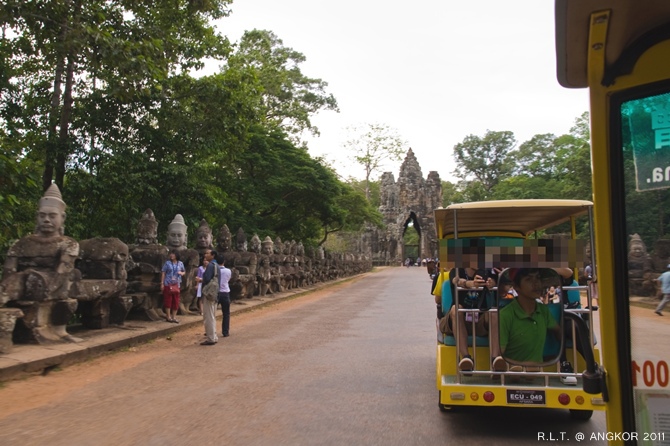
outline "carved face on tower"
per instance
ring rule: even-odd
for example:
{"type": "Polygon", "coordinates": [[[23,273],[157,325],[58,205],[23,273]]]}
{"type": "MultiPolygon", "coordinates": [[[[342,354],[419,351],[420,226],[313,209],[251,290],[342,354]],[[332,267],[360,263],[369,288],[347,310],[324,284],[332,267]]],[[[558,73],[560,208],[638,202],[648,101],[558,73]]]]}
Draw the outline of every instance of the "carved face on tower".
{"type": "Polygon", "coordinates": [[[167,246],[171,249],[182,249],[186,248],[187,240],[187,227],[181,214],[176,214],[172,222],[168,225],[167,246]]]}
{"type": "Polygon", "coordinates": [[[196,247],[201,249],[212,248],[213,235],[211,229],[207,223],[205,219],[202,219],[198,228],[196,232],[196,247]]]}
{"type": "Polygon", "coordinates": [[[65,210],[66,206],[61,197],[60,191],[56,185],[52,184],[46,191],[44,196],[40,199],[38,209],[36,221],[36,233],[41,236],[48,237],[63,235],[65,216],[65,210]]]}
{"type": "Polygon", "coordinates": [[[138,224],[137,235],[137,243],[141,245],[156,244],[157,242],[157,235],[158,223],[152,210],[150,209],[146,209],[141,218],[138,224]]]}

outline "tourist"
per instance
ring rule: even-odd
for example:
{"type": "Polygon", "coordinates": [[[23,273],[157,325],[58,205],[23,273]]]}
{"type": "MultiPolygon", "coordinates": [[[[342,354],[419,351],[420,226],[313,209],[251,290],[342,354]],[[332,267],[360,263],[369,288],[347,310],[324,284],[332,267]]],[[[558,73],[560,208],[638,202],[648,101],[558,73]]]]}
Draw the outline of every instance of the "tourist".
{"type": "Polygon", "coordinates": [[[165,263],[161,271],[161,290],[164,300],[164,309],[167,322],[176,323],[180,322],[175,318],[179,309],[180,293],[180,289],[182,277],[186,274],[184,264],[180,261],[178,250],[174,249],[169,253],[169,258],[165,263]]]}
{"type": "Polygon", "coordinates": [[[222,333],[223,337],[229,337],[230,319],[230,289],[229,284],[232,274],[231,270],[225,267],[223,258],[221,259],[220,270],[220,284],[218,297],[218,301],[221,306],[223,315],[222,320],[222,333]]]}
{"type": "MultiPolygon", "coordinates": [[[[492,322],[491,329],[497,331],[497,319],[491,320],[488,310],[491,303],[486,294],[496,286],[497,276],[491,271],[479,270],[469,267],[464,268],[452,269],[449,276],[452,286],[452,296],[459,296],[453,300],[449,309],[442,307],[442,311],[447,313],[440,322],[440,328],[443,333],[454,336],[457,345],[460,358],[458,368],[462,371],[470,371],[474,369],[474,361],[469,353],[467,340],[468,335],[483,336],[489,335],[489,323],[492,322]],[[458,312],[457,308],[463,309],[480,310],[476,312],[458,312]],[[457,299],[458,305],[454,305],[457,299]],[[458,323],[455,321],[458,316],[458,323]]],[[[497,342],[493,342],[496,347],[491,350],[493,366],[493,370],[503,371],[504,361],[498,360],[497,342]]]]}
{"type": "Polygon", "coordinates": [[[670,300],[670,264],[668,264],[666,268],[668,269],[655,280],[659,281],[661,283],[663,298],[655,310],[655,313],[660,316],[664,316],[663,315],[662,311],[667,304],[670,300]]]}
{"type": "Polygon", "coordinates": [[[198,310],[200,315],[203,315],[202,291],[202,278],[205,270],[209,262],[204,258],[202,264],[198,268],[196,278],[196,282],[198,283],[197,287],[196,296],[198,310]]]}
{"type": "Polygon", "coordinates": [[[213,280],[221,279],[218,273],[218,265],[216,261],[217,252],[207,248],[204,253],[204,261],[208,262],[202,277],[202,287],[205,292],[202,299],[203,313],[203,321],[205,329],[206,340],[200,343],[207,346],[214,345],[219,341],[216,333],[216,312],[217,300],[212,298],[208,298],[209,294],[205,293],[209,291],[204,288],[213,280]]]}

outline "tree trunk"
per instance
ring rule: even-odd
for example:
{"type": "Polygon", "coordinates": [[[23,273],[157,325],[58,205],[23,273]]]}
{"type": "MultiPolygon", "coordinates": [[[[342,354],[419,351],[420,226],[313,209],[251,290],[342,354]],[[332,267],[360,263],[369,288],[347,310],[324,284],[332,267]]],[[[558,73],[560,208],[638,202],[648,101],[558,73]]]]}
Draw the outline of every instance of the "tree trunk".
{"type": "Polygon", "coordinates": [[[69,124],[71,119],[73,99],[72,93],[74,74],[74,56],[69,54],[68,59],[65,89],[63,103],[63,107],[61,112],[60,129],[57,147],[59,148],[56,157],[55,173],[56,175],[56,183],[61,190],[63,190],[66,160],[70,152],[69,141],[69,124]]]}
{"type": "MultiPolygon", "coordinates": [[[[65,62],[63,57],[57,62],[54,80],[54,84],[50,108],[48,133],[46,145],[45,162],[45,166],[43,174],[43,190],[48,189],[52,182],[56,155],[57,150],[56,135],[58,119],[57,118],[61,95],[61,85],[65,62]]],[[[63,24],[63,35],[65,32],[66,24],[63,24]]]]}

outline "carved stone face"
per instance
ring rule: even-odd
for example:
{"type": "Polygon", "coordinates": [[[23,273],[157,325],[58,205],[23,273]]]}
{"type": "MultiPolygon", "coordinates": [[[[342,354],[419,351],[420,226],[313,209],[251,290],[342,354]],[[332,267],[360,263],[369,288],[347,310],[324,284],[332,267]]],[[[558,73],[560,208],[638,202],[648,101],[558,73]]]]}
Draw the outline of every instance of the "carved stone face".
{"type": "Polygon", "coordinates": [[[167,242],[167,246],[170,248],[181,248],[186,246],[187,241],[187,237],[185,231],[178,227],[173,227],[168,229],[167,242]]]}
{"type": "Polygon", "coordinates": [[[261,249],[261,253],[267,255],[272,255],[273,253],[273,245],[269,244],[265,243],[267,244],[263,244],[261,249]]]}
{"type": "Polygon", "coordinates": [[[41,206],[38,211],[37,216],[37,232],[41,235],[48,237],[60,235],[60,231],[65,220],[65,215],[61,210],[56,207],[46,206],[41,206]]]}
{"type": "Polygon", "coordinates": [[[236,244],[236,250],[239,252],[246,252],[247,250],[247,244],[246,240],[238,238],[237,237],[236,244]]]}
{"type": "Polygon", "coordinates": [[[646,252],[646,250],[644,244],[640,241],[634,239],[634,240],[631,241],[630,246],[630,255],[633,257],[643,257],[646,252]]]}
{"type": "Polygon", "coordinates": [[[138,227],[137,238],[138,244],[146,245],[156,243],[157,239],[157,229],[155,225],[147,224],[142,224],[138,227]]]}
{"type": "Polygon", "coordinates": [[[218,245],[217,247],[219,251],[225,252],[231,250],[231,235],[229,231],[225,230],[221,230],[218,235],[217,240],[218,245]]]}
{"type": "Polygon", "coordinates": [[[251,238],[250,247],[251,251],[257,254],[261,252],[261,242],[259,238],[255,236],[251,238]]]}
{"type": "Polygon", "coordinates": [[[206,231],[199,231],[196,235],[197,238],[196,243],[198,248],[208,248],[212,246],[212,243],[213,237],[211,233],[206,231]]]}

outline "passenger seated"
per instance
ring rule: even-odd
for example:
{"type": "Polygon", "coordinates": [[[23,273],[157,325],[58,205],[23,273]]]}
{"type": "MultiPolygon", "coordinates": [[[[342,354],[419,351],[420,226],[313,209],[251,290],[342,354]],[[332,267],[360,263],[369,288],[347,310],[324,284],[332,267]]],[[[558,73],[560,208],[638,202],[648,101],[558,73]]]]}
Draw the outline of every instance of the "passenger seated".
{"type": "Polygon", "coordinates": [[[505,360],[523,365],[537,365],[544,363],[543,352],[548,329],[558,337],[560,334],[560,326],[551,314],[547,306],[538,301],[541,297],[544,288],[541,275],[544,270],[528,268],[507,270],[503,275],[508,274],[512,282],[517,295],[514,300],[499,311],[500,334],[500,348],[505,360]]]}
{"type": "MultiPolygon", "coordinates": [[[[565,290],[561,288],[560,293],[561,302],[565,309],[582,309],[581,304],[579,291],[565,290]]],[[[563,334],[566,341],[572,341],[572,345],[577,349],[579,353],[583,356],[583,351],[581,342],[577,339],[572,339],[572,321],[566,320],[564,324],[563,334]]],[[[572,270],[568,268],[555,269],[561,275],[562,286],[578,286],[578,283],[574,279],[572,270]]],[[[560,373],[573,373],[574,369],[572,365],[567,359],[567,355],[565,347],[566,343],[564,343],[564,347],[561,351],[560,362],[560,373]]],[[[577,385],[577,379],[573,376],[561,376],[561,382],[566,385],[577,385]]],[[[577,331],[574,336],[578,336],[577,331]]]]}
{"type": "MultiPolygon", "coordinates": [[[[490,307],[484,290],[478,289],[483,287],[490,290],[496,286],[497,277],[489,272],[468,267],[461,269],[452,269],[449,276],[452,287],[452,296],[458,296],[458,308],[465,309],[477,309],[479,312],[457,312],[454,300],[452,302],[447,314],[440,320],[440,330],[444,333],[455,337],[460,360],[458,366],[461,371],[472,371],[474,367],[474,362],[468,350],[468,335],[485,336],[489,334],[490,317],[488,311],[490,307]],[[455,322],[458,315],[458,324],[455,322]],[[474,334],[473,331],[473,320],[474,322],[474,334]]],[[[491,346],[494,358],[498,356],[498,342],[493,342],[491,346]]],[[[497,327],[491,329],[497,331],[497,327]]]]}

